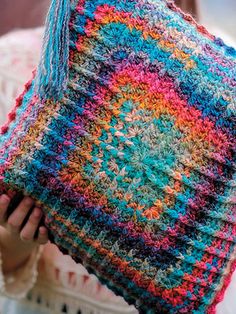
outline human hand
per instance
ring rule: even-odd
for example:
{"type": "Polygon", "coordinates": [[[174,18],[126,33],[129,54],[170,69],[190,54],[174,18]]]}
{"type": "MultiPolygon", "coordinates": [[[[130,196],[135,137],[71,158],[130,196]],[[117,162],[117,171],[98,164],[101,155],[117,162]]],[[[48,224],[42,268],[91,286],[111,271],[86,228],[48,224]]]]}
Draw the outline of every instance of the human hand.
{"type": "Polygon", "coordinates": [[[40,226],[40,222],[42,218],[43,214],[42,210],[39,207],[35,206],[34,200],[27,196],[26,195],[23,199],[10,215],[11,216],[7,217],[7,211],[10,204],[11,198],[15,196],[10,193],[9,195],[5,194],[0,196],[0,225],[6,229],[14,238],[14,239],[18,237],[20,241],[30,244],[44,244],[48,242],[48,237],[47,230],[45,226],[40,226]],[[32,212],[30,212],[32,208],[32,212]]]}
{"type": "Polygon", "coordinates": [[[23,197],[22,201],[14,209],[8,216],[8,211],[11,201],[15,194],[10,191],[8,194],[0,195],[0,240],[1,250],[3,257],[3,268],[5,272],[12,271],[21,265],[30,255],[34,248],[42,244],[46,244],[48,241],[48,232],[46,227],[41,225],[40,224],[43,214],[42,210],[37,206],[35,204],[34,200],[27,196],[23,197]]]}

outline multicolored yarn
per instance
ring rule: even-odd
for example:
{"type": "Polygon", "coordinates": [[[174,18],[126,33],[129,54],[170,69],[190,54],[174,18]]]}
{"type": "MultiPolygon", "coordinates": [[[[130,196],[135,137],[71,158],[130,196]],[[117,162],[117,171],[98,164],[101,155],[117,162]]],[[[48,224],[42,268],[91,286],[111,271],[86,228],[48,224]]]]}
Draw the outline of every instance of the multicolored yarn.
{"type": "MultiPolygon", "coordinates": [[[[43,205],[51,235],[58,246],[99,277],[101,281],[138,308],[141,313],[214,313],[216,305],[222,298],[236,264],[236,96],[236,52],[196,23],[190,16],[185,15],[170,2],[159,0],[71,0],[69,31],[69,73],[67,87],[61,100],[41,99],[35,92],[35,80],[27,84],[25,91],[17,100],[16,108],[9,114],[9,122],[1,128],[0,153],[0,177],[3,186],[25,191],[43,205]]],[[[54,66],[53,72],[62,70],[54,66]]]]}

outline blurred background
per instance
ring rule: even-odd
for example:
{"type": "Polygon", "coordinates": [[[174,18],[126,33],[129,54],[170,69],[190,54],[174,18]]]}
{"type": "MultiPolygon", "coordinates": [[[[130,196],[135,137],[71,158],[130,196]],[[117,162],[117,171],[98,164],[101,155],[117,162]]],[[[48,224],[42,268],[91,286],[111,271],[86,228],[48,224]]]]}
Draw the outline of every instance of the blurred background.
{"type": "MultiPolygon", "coordinates": [[[[13,106],[15,97],[22,91],[24,83],[30,79],[32,70],[38,62],[43,31],[43,25],[50,0],[0,0],[0,124],[4,123],[9,108],[13,106]]],[[[197,19],[199,23],[207,27],[210,32],[224,39],[226,43],[232,46],[236,46],[236,0],[176,0],[176,5],[180,6],[183,10],[193,15],[197,19]]]]}

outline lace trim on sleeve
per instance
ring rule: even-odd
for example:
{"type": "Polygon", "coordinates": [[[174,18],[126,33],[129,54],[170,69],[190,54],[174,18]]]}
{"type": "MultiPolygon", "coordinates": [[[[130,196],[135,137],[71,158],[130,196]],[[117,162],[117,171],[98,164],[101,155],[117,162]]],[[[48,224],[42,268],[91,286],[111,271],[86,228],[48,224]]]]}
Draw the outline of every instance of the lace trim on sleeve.
{"type": "Polygon", "coordinates": [[[1,249],[0,252],[0,294],[10,298],[19,299],[25,298],[28,292],[32,289],[36,282],[38,275],[38,262],[43,250],[43,246],[42,246],[35,249],[26,263],[15,271],[6,275],[3,274],[2,267],[2,262],[1,249]]]}

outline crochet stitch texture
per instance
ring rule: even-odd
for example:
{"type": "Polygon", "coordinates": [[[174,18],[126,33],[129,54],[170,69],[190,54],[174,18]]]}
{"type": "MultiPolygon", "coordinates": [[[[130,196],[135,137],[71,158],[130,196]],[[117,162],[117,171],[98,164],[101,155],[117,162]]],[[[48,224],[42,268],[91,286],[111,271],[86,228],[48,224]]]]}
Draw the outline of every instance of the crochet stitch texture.
{"type": "MultiPolygon", "coordinates": [[[[69,43],[69,70],[67,86],[61,99],[43,98],[35,92],[36,78],[27,84],[24,93],[18,98],[16,106],[10,114],[8,123],[2,127],[0,143],[0,176],[2,191],[8,187],[26,192],[40,202],[43,206],[52,238],[62,251],[71,255],[75,261],[80,262],[115,292],[137,307],[141,313],[214,313],[216,304],[221,300],[235,266],[236,252],[236,130],[235,126],[236,66],[236,52],[196,23],[190,16],[185,15],[170,2],[162,0],[79,0],[70,2],[69,43]]],[[[46,91],[47,86],[41,85],[46,91]]]]}

